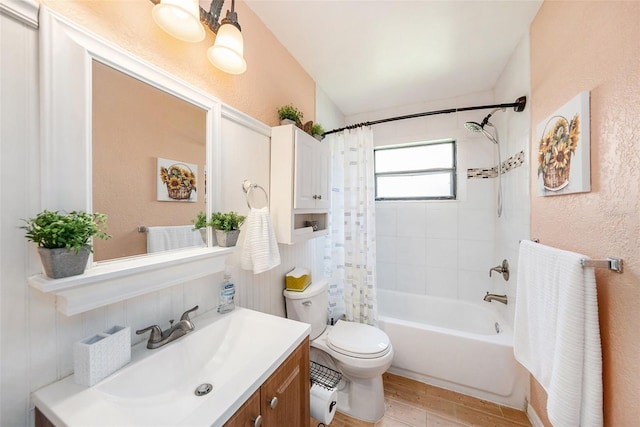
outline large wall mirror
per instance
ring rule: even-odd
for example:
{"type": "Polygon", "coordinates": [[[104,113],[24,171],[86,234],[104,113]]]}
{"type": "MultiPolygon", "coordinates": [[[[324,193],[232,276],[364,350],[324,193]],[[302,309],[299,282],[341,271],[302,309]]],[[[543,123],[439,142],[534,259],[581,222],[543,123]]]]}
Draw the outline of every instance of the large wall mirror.
{"type": "Polygon", "coordinates": [[[199,107],[101,63],[93,59],[92,66],[92,202],[94,211],[107,213],[111,239],[94,241],[94,262],[204,245],[208,239],[192,227],[198,213],[206,211],[205,163],[206,155],[206,111],[199,107]]]}
{"type": "Polygon", "coordinates": [[[43,210],[84,210],[108,214],[109,232],[114,236],[111,240],[94,242],[95,250],[93,261],[98,262],[149,256],[150,252],[176,249],[172,245],[149,248],[147,229],[163,227],[185,228],[196,237],[182,247],[212,249],[211,234],[192,233],[194,220],[199,212],[211,213],[219,203],[219,165],[220,105],[218,101],[161,70],[142,61],[116,46],[98,38],[43,6],[41,16],[41,37],[46,37],[50,57],[43,61],[43,128],[42,194],[43,210]],[[163,175],[163,170],[182,173],[180,180],[190,183],[190,189],[179,188],[184,183],[163,175]]]}

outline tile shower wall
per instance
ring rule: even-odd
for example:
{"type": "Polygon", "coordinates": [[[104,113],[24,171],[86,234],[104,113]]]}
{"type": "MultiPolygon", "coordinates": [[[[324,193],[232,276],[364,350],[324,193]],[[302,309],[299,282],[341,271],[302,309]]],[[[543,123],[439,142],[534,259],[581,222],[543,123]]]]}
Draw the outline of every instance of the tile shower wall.
{"type": "MultiPolygon", "coordinates": [[[[467,131],[463,122],[470,120],[479,121],[484,112],[477,112],[450,114],[388,123],[374,127],[374,139],[376,146],[382,146],[450,138],[457,140],[457,201],[376,201],[376,222],[378,287],[385,289],[442,297],[481,301],[486,291],[492,291],[492,282],[489,278],[488,269],[500,263],[495,254],[496,179],[467,179],[467,168],[489,168],[498,164],[494,145],[481,135],[467,131]]],[[[470,105],[492,104],[494,100],[491,91],[468,96],[377,113],[349,118],[350,123],[416,112],[470,105]]]]}

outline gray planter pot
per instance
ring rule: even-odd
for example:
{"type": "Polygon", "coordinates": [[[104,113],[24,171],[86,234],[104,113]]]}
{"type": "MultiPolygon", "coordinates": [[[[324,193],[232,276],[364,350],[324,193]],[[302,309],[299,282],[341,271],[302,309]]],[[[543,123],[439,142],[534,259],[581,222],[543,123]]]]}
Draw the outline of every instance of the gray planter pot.
{"type": "Polygon", "coordinates": [[[206,246],[207,242],[207,229],[205,228],[202,228],[198,229],[201,235],[203,241],[206,246]]]}
{"type": "Polygon", "coordinates": [[[215,234],[218,246],[223,247],[232,247],[236,245],[240,230],[232,230],[228,232],[221,230],[216,229],[215,234]]]}
{"type": "Polygon", "coordinates": [[[86,245],[76,253],[73,249],[59,248],[51,249],[39,247],[38,250],[45,273],[49,277],[55,279],[78,275],[84,273],[90,252],[90,246],[86,245]]]}

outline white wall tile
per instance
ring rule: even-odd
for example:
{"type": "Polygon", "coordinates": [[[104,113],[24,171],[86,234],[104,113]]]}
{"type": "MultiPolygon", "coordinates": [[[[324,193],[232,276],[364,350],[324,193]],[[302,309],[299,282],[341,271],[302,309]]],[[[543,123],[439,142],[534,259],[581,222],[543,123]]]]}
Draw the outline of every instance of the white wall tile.
{"type": "Polygon", "coordinates": [[[473,240],[479,240],[490,241],[494,239],[495,231],[495,218],[497,217],[497,213],[492,210],[480,210],[460,209],[458,216],[459,224],[459,236],[464,236],[464,239],[473,240]]]}
{"type": "Polygon", "coordinates": [[[458,267],[460,270],[485,272],[487,276],[490,268],[499,264],[496,260],[494,254],[494,245],[493,241],[461,240],[459,242],[459,254],[458,267]]]}
{"type": "Polygon", "coordinates": [[[426,253],[426,241],[424,238],[398,237],[396,240],[396,252],[398,264],[421,265],[425,265],[426,253]]]}
{"type": "Polygon", "coordinates": [[[459,244],[457,239],[426,239],[426,266],[456,271],[458,267],[458,248],[459,244]]]}
{"type": "Polygon", "coordinates": [[[423,265],[417,265],[397,264],[396,281],[396,290],[404,292],[423,295],[426,294],[426,267],[423,265]]]}
{"type": "Polygon", "coordinates": [[[398,261],[397,252],[397,237],[385,236],[378,236],[376,244],[376,253],[377,261],[381,262],[390,263],[394,263],[398,261]]]}
{"type": "Polygon", "coordinates": [[[431,296],[458,299],[458,269],[427,267],[426,271],[427,277],[427,294],[431,296]]]}
{"type": "Polygon", "coordinates": [[[454,203],[447,203],[437,204],[433,204],[428,204],[426,213],[427,221],[427,228],[425,237],[433,239],[458,239],[458,205],[454,203]]]}
{"type": "Polygon", "coordinates": [[[394,203],[384,202],[376,202],[375,205],[376,227],[376,236],[397,236],[397,220],[396,207],[394,203]]]}
{"type": "Polygon", "coordinates": [[[397,263],[392,263],[382,262],[378,261],[376,265],[377,269],[377,284],[378,288],[392,290],[396,290],[397,286],[396,279],[397,281],[397,263]]]}
{"type": "Polygon", "coordinates": [[[426,235],[427,224],[426,217],[426,205],[422,202],[407,202],[399,205],[397,211],[397,235],[401,237],[407,237],[424,238],[426,235]]]}

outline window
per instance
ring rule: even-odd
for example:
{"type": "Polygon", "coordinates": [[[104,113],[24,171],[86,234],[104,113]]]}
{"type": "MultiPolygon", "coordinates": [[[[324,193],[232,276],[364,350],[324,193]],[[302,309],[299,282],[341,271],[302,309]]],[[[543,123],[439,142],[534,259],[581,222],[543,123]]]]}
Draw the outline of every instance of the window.
{"type": "Polygon", "coordinates": [[[456,151],[455,140],[444,140],[406,145],[379,147],[374,150],[375,166],[376,200],[411,200],[456,199],[456,151]]]}

